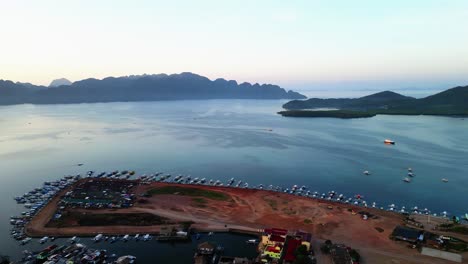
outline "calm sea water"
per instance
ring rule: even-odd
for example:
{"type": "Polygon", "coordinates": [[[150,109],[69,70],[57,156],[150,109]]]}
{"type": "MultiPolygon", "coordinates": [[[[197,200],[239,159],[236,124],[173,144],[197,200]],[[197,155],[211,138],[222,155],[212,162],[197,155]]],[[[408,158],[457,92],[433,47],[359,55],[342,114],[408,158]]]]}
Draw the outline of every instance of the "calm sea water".
{"type": "MultiPolygon", "coordinates": [[[[187,174],[201,178],[226,180],[232,177],[249,182],[250,186],[262,183],[289,187],[294,184],[306,185],[313,191],[324,192],[334,190],[349,196],[360,193],[369,202],[375,201],[380,206],[386,207],[390,204],[425,207],[437,213],[444,211],[459,215],[468,211],[468,119],[425,116],[377,116],[372,118],[347,120],[320,118],[287,118],[276,115],[284,101],[228,100],[52,105],[21,105],[0,107],[0,233],[0,253],[18,256],[22,248],[9,238],[9,217],[25,210],[11,198],[42,184],[45,180],[52,180],[67,174],[83,173],[89,170],[102,171],[132,169],[141,174],[161,171],[173,174],[187,174]],[[402,182],[408,167],[413,167],[416,176],[410,184],[402,182]],[[389,146],[381,143],[386,137],[395,140],[397,145],[389,146]],[[364,169],[373,172],[370,176],[363,175],[364,169]],[[449,183],[442,183],[441,178],[449,178],[449,183]],[[77,163],[85,163],[81,168],[77,163]]],[[[185,258],[191,258],[193,251],[186,250],[196,244],[170,246],[151,243],[155,256],[151,258],[135,249],[142,257],[138,263],[152,263],[168,253],[185,254],[185,258]]],[[[223,235],[220,240],[245,242],[245,237],[223,235]]],[[[128,251],[132,247],[119,245],[115,249],[128,251]]]]}

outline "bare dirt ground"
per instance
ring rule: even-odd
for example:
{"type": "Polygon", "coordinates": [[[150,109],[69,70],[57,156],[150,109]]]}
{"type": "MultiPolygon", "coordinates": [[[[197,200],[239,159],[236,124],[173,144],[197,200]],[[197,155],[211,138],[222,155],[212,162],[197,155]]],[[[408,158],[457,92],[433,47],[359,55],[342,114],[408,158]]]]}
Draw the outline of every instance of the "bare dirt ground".
{"type": "MultiPolygon", "coordinates": [[[[142,212],[151,213],[177,221],[192,221],[196,223],[192,226],[200,230],[219,231],[226,231],[230,228],[254,232],[264,228],[275,227],[293,230],[301,229],[313,233],[317,252],[319,242],[328,239],[335,243],[342,243],[359,250],[365,263],[411,264],[416,263],[451,263],[439,259],[422,256],[415,250],[407,248],[406,244],[392,241],[389,236],[396,225],[402,224],[403,220],[402,216],[398,214],[375,209],[358,207],[269,191],[196,185],[198,186],[180,185],[187,188],[191,187],[214,191],[219,191],[231,196],[227,201],[217,201],[204,198],[208,203],[201,204],[194,201],[193,197],[174,194],[154,195],[146,199],[145,203],[137,203],[131,208],[115,210],[87,210],[91,213],[129,213],[142,212]],[[348,209],[368,212],[376,217],[365,220],[358,214],[352,214],[348,209]],[[384,230],[380,233],[376,228],[384,230]]],[[[56,198],[37,215],[26,228],[28,235],[41,236],[45,235],[54,236],[93,235],[98,233],[115,234],[156,233],[160,230],[160,226],[118,226],[46,228],[45,224],[49,221],[55,211],[58,198],[56,198]]],[[[149,185],[142,185],[137,187],[136,194],[141,194],[151,189],[176,184],[162,183],[153,183],[149,185]]],[[[466,253],[464,259],[468,258],[466,253]]]]}

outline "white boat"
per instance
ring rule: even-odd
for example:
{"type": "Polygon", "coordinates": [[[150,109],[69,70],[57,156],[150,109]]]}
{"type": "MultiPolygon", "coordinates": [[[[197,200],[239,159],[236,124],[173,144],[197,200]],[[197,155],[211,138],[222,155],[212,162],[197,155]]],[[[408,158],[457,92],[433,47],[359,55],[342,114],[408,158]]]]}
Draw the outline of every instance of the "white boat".
{"type": "Polygon", "coordinates": [[[370,172],[366,170],[366,171],[363,172],[363,174],[368,175],[370,175],[370,172]]]}
{"type": "Polygon", "coordinates": [[[75,236],[74,236],[70,239],[70,243],[73,243],[71,244],[78,242],[79,240],[79,238],[75,236]]]}
{"type": "Polygon", "coordinates": [[[38,241],[41,243],[42,244],[46,243],[49,239],[50,238],[46,236],[42,238],[38,241]]]}
{"type": "Polygon", "coordinates": [[[385,144],[389,144],[393,145],[396,143],[394,141],[389,139],[385,139],[384,142],[385,144]]]}
{"type": "Polygon", "coordinates": [[[123,256],[118,258],[116,262],[117,263],[127,263],[131,264],[136,262],[136,257],[128,255],[129,256],[123,256]]]}
{"type": "Polygon", "coordinates": [[[448,179],[447,178],[444,178],[443,177],[442,182],[447,183],[448,181],[448,179]]]}
{"type": "Polygon", "coordinates": [[[411,181],[411,179],[407,177],[402,180],[405,182],[410,183],[411,181]]]}
{"type": "Polygon", "coordinates": [[[143,241],[148,241],[152,239],[152,237],[148,234],[147,234],[143,236],[143,241]]]}
{"type": "Polygon", "coordinates": [[[412,172],[408,172],[408,174],[406,174],[410,177],[414,177],[415,176],[412,172]]]}
{"type": "Polygon", "coordinates": [[[135,240],[139,240],[140,236],[140,234],[136,234],[134,237],[135,240]]]}
{"type": "Polygon", "coordinates": [[[129,235],[127,234],[121,239],[124,241],[128,241],[129,237],[129,235]]]}
{"type": "Polygon", "coordinates": [[[93,241],[98,242],[103,238],[103,235],[101,234],[96,235],[93,239],[93,241]]]}
{"type": "Polygon", "coordinates": [[[245,242],[248,244],[258,244],[258,240],[256,239],[250,239],[245,242]]]}
{"type": "Polygon", "coordinates": [[[32,239],[28,237],[26,238],[21,241],[21,245],[24,245],[30,242],[31,240],[32,239]]]}

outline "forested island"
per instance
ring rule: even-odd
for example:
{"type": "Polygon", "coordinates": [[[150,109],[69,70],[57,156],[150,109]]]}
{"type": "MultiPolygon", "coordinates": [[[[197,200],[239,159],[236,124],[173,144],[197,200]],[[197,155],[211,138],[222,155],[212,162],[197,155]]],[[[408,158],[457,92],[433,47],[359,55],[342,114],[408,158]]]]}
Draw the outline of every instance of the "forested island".
{"type": "Polygon", "coordinates": [[[141,75],[118,77],[109,77],[101,80],[95,79],[87,79],[71,83],[65,79],[54,80],[49,87],[43,86],[38,86],[31,84],[0,80],[0,105],[25,104],[23,103],[40,104],[86,103],[104,102],[147,101],[170,100],[223,99],[305,99],[305,95],[292,91],[288,91],[276,85],[268,84],[251,84],[246,82],[239,84],[233,80],[217,79],[213,81],[203,76],[187,72],[179,74],[170,74],[141,75]]]}
{"type": "Polygon", "coordinates": [[[289,110],[285,111],[281,111],[277,113],[287,117],[328,117],[348,119],[353,118],[365,118],[372,117],[376,115],[375,113],[361,111],[341,110],[289,110]]]}
{"type": "Polygon", "coordinates": [[[293,100],[283,105],[286,111],[277,112],[283,116],[296,117],[326,117],[349,118],[371,117],[378,114],[397,115],[429,115],[452,116],[468,116],[468,86],[459,86],[427,97],[418,99],[406,96],[390,91],[386,91],[358,98],[334,98],[328,99],[312,98],[305,100],[293,100]],[[317,110],[321,108],[333,108],[338,110],[328,111],[317,110]]]}

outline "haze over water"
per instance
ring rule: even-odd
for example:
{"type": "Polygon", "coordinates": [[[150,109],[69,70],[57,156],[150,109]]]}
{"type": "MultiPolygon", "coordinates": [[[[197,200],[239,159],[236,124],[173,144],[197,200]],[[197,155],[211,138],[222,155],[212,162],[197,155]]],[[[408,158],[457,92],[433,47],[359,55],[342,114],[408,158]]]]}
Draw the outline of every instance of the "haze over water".
{"type": "MultiPolygon", "coordinates": [[[[203,101],[187,101],[54,105],[20,105],[0,107],[0,179],[1,236],[6,238],[9,228],[8,217],[24,210],[11,199],[41,185],[44,181],[56,179],[64,175],[82,173],[92,169],[97,172],[130,169],[142,175],[160,171],[172,174],[188,174],[195,177],[226,181],[232,177],[247,182],[252,186],[262,183],[266,186],[272,184],[290,188],[294,184],[307,186],[312,191],[325,192],[334,190],[347,196],[361,194],[368,203],[375,201],[377,205],[386,207],[392,203],[400,206],[426,208],[438,213],[445,211],[458,215],[468,212],[466,198],[468,184],[468,119],[430,116],[377,116],[372,118],[347,120],[326,118],[286,118],[276,114],[285,101],[271,100],[207,100],[203,101]],[[411,183],[403,183],[408,167],[412,167],[416,175],[411,183]],[[390,146],[382,144],[385,137],[396,141],[396,145],[390,146]],[[373,175],[363,176],[363,170],[369,170],[373,175]],[[441,183],[442,178],[450,179],[448,183],[441,183]],[[77,163],[85,163],[81,168],[77,163]]],[[[4,249],[21,250],[11,245],[12,241],[3,239],[4,249]]]]}

